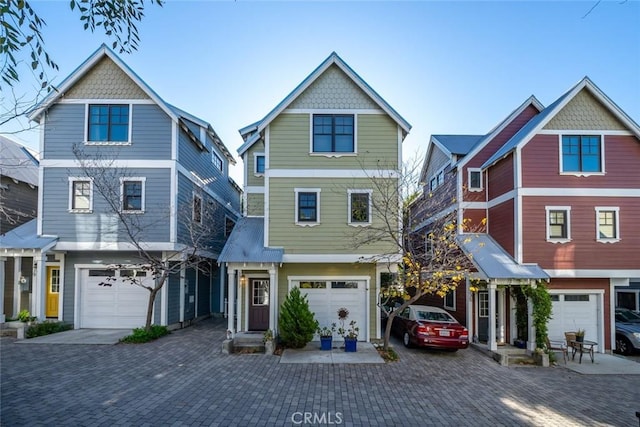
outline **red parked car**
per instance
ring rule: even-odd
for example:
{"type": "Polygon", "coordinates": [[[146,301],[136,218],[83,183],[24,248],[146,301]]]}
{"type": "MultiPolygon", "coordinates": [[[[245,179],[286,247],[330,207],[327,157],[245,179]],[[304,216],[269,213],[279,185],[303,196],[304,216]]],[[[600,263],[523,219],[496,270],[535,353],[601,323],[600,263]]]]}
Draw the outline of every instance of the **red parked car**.
{"type": "Polygon", "coordinates": [[[403,339],[403,344],[407,347],[417,346],[441,349],[454,352],[458,350],[467,348],[469,344],[469,336],[467,328],[461,325],[456,319],[443,309],[431,306],[415,305],[410,305],[396,315],[393,320],[392,332],[403,339]]]}

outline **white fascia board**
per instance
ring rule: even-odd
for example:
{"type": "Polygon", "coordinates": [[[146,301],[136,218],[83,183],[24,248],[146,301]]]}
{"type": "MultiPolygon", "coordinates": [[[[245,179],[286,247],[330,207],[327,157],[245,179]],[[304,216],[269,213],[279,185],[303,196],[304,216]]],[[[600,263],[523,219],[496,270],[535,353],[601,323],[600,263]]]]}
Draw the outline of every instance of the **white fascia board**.
{"type": "Polygon", "coordinates": [[[265,192],[265,187],[263,186],[248,186],[246,187],[245,188],[245,193],[252,193],[252,194],[256,193],[260,193],[264,194],[265,192]]]}
{"type": "MultiPolygon", "coordinates": [[[[128,242],[58,242],[52,250],[59,251],[89,251],[93,250],[98,251],[137,251],[136,246],[128,242]]],[[[169,242],[146,242],[141,244],[145,250],[154,251],[179,251],[184,249],[184,245],[180,245],[169,242]]]]}
{"type": "Polygon", "coordinates": [[[398,178],[399,174],[397,170],[364,170],[332,169],[270,169],[265,172],[265,176],[269,178],[374,178],[398,178]]]}
{"type": "Polygon", "coordinates": [[[640,277],[640,269],[613,269],[609,270],[605,269],[596,269],[592,270],[588,269],[579,269],[575,270],[567,269],[545,269],[544,271],[552,278],[627,278],[640,277]]]}
{"type": "Polygon", "coordinates": [[[640,197],[640,189],[626,188],[522,188],[519,191],[522,196],[550,196],[573,197],[640,197]]]}
{"type": "Polygon", "coordinates": [[[518,116],[530,105],[533,105],[540,113],[545,107],[538,101],[536,97],[532,95],[509,115],[489,132],[486,136],[482,138],[482,143],[477,145],[474,149],[462,158],[457,166],[461,169],[472,159],[491,141],[501,132],[518,116]]]}
{"type": "Polygon", "coordinates": [[[394,255],[385,255],[385,256],[373,254],[284,254],[282,261],[284,263],[308,263],[312,264],[323,263],[370,263],[372,264],[377,263],[379,258],[392,259],[394,255]]]}
{"type": "MultiPolygon", "coordinates": [[[[128,168],[151,169],[155,168],[160,169],[164,168],[168,169],[172,168],[175,163],[173,160],[147,160],[137,159],[133,160],[117,159],[107,160],[108,164],[103,167],[108,168],[128,168]]],[[[50,168],[80,168],[82,167],[79,161],[74,159],[47,159],[40,161],[40,166],[50,168]]]]}

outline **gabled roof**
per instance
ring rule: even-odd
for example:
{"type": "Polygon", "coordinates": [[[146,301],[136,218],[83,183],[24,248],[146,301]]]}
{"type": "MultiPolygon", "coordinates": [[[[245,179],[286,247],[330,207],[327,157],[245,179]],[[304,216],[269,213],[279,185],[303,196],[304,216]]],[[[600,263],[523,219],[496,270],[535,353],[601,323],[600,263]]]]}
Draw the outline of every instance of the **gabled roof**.
{"type": "MultiPolygon", "coordinates": [[[[386,113],[402,128],[405,135],[411,130],[411,125],[401,116],[374,90],[348,65],[340,58],[336,52],[332,52],[320,65],[260,121],[244,127],[238,131],[244,138],[248,133],[255,132],[258,134],[268,126],[270,122],[274,119],[284,110],[332,65],[336,65],[386,113]]],[[[238,150],[238,154],[241,155],[253,145],[259,138],[254,137],[247,140],[238,150]]]]}
{"type": "Polygon", "coordinates": [[[518,147],[525,144],[536,134],[559,112],[579,93],[584,89],[588,90],[599,101],[638,138],[640,138],[640,127],[587,77],[584,77],[581,81],[534,117],[481,166],[485,169],[492,165],[507,155],[518,147]]]}
{"type": "MultiPolygon", "coordinates": [[[[543,110],[544,106],[532,95],[493,128],[485,135],[432,135],[430,141],[437,146],[450,157],[453,162],[453,155],[459,156],[459,160],[455,167],[465,163],[471,159],[487,144],[492,140],[528,107],[532,106],[539,111],[543,110]]],[[[421,179],[426,181],[426,171],[430,153],[427,153],[421,174],[421,179]]]]}
{"type": "Polygon", "coordinates": [[[283,258],[284,249],[268,248],[264,247],[264,218],[248,217],[243,217],[238,220],[223,249],[218,258],[219,263],[237,262],[238,263],[281,263],[283,258]]]}
{"type": "Polygon", "coordinates": [[[33,186],[38,186],[38,173],[39,162],[25,147],[3,136],[0,136],[0,175],[9,177],[16,180],[29,184],[33,186]]]}
{"type": "Polygon", "coordinates": [[[549,280],[550,278],[546,272],[536,264],[520,264],[510,255],[488,234],[481,233],[479,234],[461,234],[456,238],[461,248],[467,255],[471,255],[471,259],[474,265],[478,270],[482,279],[489,280],[549,280]]]}
{"type": "MultiPolygon", "coordinates": [[[[30,120],[37,121],[44,112],[70,89],[89,71],[101,60],[106,57],[113,61],[131,80],[135,82],[146,95],[152,100],[174,121],[179,124],[181,120],[187,119],[207,129],[216,145],[225,156],[232,164],[236,163],[235,159],[217,136],[210,124],[166,102],[142,79],[112,50],[104,44],[103,44],[95,51],[79,66],[56,87],[40,102],[32,109],[28,116],[30,120]]],[[[204,145],[199,139],[199,135],[195,135],[191,132],[187,132],[194,143],[203,149],[204,145]]]]}

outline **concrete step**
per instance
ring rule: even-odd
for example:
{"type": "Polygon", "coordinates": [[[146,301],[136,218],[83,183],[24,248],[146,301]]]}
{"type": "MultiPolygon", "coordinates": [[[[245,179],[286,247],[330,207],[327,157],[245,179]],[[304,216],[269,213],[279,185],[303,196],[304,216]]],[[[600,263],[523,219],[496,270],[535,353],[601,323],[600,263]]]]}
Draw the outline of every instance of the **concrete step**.
{"type": "Polygon", "coordinates": [[[264,334],[261,332],[240,332],[235,335],[233,339],[233,353],[265,353],[264,334]]]}
{"type": "Polygon", "coordinates": [[[508,366],[537,365],[536,361],[530,356],[526,354],[509,354],[506,358],[506,365],[508,366]]]}

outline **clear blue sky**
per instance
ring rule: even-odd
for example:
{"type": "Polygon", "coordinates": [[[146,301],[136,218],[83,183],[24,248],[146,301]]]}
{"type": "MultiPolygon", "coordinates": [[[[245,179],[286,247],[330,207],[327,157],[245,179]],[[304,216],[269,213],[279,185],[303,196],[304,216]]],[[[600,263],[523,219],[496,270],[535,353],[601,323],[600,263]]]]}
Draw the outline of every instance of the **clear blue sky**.
{"type": "MultiPolygon", "coordinates": [[[[210,122],[234,155],[242,140],[236,130],[262,118],[331,53],[335,51],[414,127],[404,143],[405,157],[423,151],[431,134],[455,133],[484,134],[533,94],[546,106],[587,75],[636,122],[640,122],[640,1],[604,1],[583,18],[596,1],[528,2],[399,2],[395,1],[361,2],[182,1],[170,0],[164,7],[148,6],[144,21],[139,26],[141,42],[138,52],[122,56],[131,68],[168,102],[210,122]]],[[[111,45],[105,35],[83,31],[77,13],[70,11],[68,1],[32,1],[32,5],[48,23],[44,33],[47,48],[60,67],[56,81],[61,81],[104,42],[111,45]]],[[[34,132],[23,132],[13,136],[36,149],[38,138],[34,132]]],[[[231,175],[241,184],[241,161],[231,175]]]]}

